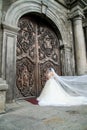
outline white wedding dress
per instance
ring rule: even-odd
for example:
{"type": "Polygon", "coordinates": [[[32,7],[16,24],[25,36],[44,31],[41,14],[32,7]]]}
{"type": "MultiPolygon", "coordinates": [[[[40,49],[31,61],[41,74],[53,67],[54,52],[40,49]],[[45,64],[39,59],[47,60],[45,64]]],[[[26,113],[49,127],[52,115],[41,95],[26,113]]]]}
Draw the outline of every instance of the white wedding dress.
{"type": "Polygon", "coordinates": [[[41,106],[64,106],[79,105],[87,105],[87,98],[86,96],[78,95],[79,94],[75,95],[71,95],[65,91],[63,87],[62,87],[60,82],[56,81],[54,76],[53,76],[48,80],[47,81],[40,95],[37,99],[38,100],[38,104],[41,106]]]}

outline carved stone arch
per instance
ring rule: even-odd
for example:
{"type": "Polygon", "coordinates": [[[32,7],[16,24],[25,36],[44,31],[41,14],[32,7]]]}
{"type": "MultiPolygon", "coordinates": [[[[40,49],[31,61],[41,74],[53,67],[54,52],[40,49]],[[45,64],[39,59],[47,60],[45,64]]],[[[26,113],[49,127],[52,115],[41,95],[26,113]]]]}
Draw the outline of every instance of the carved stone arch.
{"type": "MultiPolygon", "coordinates": [[[[5,17],[4,16],[3,20],[4,18],[3,23],[4,24],[11,26],[15,28],[17,28],[17,24],[19,19],[20,19],[20,17],[27,13],[36,12],[36,13],[40,13],[41,15],[45,14],[44,15],[54,22],[54,23],[58,29],[61,35],[64,44],[65,40],[64,39],[65,37],[65,35],[61,28],[61,27],[65,30],[66,30],[65,26],[62,20],[61,20],[59,15],[55,13],[57,12],[55,11],[57,7],[55,5],[55,9],[53,6],[52,8],[50,7],[49,9],[48,2],[42,3],[42,2],[38,0],[39,1],[33,0],[34,1],[28,0],[22,1],[20,0],[12,4],[10,8],[8,10],[5,17]],[[44,8],[46,9],[43,9],[44,8]]],[[[49,4],[50,6],[50,1],[49,4]]]]}
{"type": "MultiPolygon", "coordinates": [[[[2,61],[2,75],[4,79],[6,79],[9,85],[9,89],[7,95],[7,100],[11,100],[15,98],[14,95],[14,88],[16,81],[16,44],[18,29],[19,29],[17,25],[20,18],[22,16],[27,13],[35,12],[45,16],[49,18],[55,25],[59,31],[60,33],[62,44],[65,42],[65,38],[66,36],[64,32],[63,33],[62,28],[66,30],[65,26],[63,22],[60,18],[58,14],[57,15],[55,10],[57,8],[55,3],[55,8],[53,7],[51,10],[51,6],[53,5],[49,6],[48,7],[48,1],[44,3],[38,0],[39,1],[33,0],[24,0],[26,1],[19,0],[11,5],[2,21],[4,30],[3,33],[3,44],[2,61]],[[60,25],[62,26],[59,26],[60,25]]],[[[50,5],[50,2],[49,4],[50,5]]]]}

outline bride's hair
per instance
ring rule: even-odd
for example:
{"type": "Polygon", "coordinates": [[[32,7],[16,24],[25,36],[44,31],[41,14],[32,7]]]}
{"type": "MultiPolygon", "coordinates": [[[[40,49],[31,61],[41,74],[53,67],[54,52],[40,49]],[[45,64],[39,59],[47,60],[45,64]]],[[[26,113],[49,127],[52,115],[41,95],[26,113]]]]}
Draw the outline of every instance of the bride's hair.
{"type": "Polygon", "coordinates": [[[48,73],[53,72],[52,69],[53,68],[48,68],[46,72],[48,73]]]}
{"type": "Polygon", "coordinates": [[[48,68],[48,71],[51,71],[51,68],[48,68]]]}
{"type": "Polygon", "coordinates": [[[55,72],[54,67],[53,69],[52,67],[48,69],[49,71],[54,73],[55,72]]]}

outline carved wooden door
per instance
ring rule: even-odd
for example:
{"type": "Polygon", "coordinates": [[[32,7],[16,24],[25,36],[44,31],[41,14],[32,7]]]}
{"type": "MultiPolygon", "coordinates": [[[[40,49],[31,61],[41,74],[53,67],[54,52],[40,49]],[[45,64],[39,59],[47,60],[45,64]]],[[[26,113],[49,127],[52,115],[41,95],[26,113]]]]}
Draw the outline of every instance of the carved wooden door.
{"type": "Polygon", "coordinates": [[[56,35],[49,25],[42,20],[31,17],[24,17],[20,19],[18,25],[20,29],[18,33],[17,42],[17,53],[16,72],[16,85],[18,90],[17,94],[19,94],[19,93],[23,96],[38,96],[41,91],[44,85],[46,80],[45,75],[45,70],[46,72],[47,68],[52,67],[56,70],[56,72],[60,74],[60,64],[59,47],[59,43],[56,35]]]}

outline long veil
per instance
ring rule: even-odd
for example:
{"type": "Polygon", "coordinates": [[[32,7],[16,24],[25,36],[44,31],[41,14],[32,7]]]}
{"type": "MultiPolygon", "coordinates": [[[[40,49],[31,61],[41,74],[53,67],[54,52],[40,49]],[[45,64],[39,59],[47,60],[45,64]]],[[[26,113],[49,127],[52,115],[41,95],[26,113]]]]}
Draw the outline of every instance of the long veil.
{"type": "Polygon", "coordinates": [[[77,76],[72,76],[68,78],[62,77],[64,76],[59,76],[52,67],[51,70],[54,74],[54,76],[53,76],[56,81],[57,82],[61,84],[61,88],[62,86],[63,88],[69,95],[72,95],[79,96],[77,95],[82,96],[87,96],[87,75],[77,76]]]}

